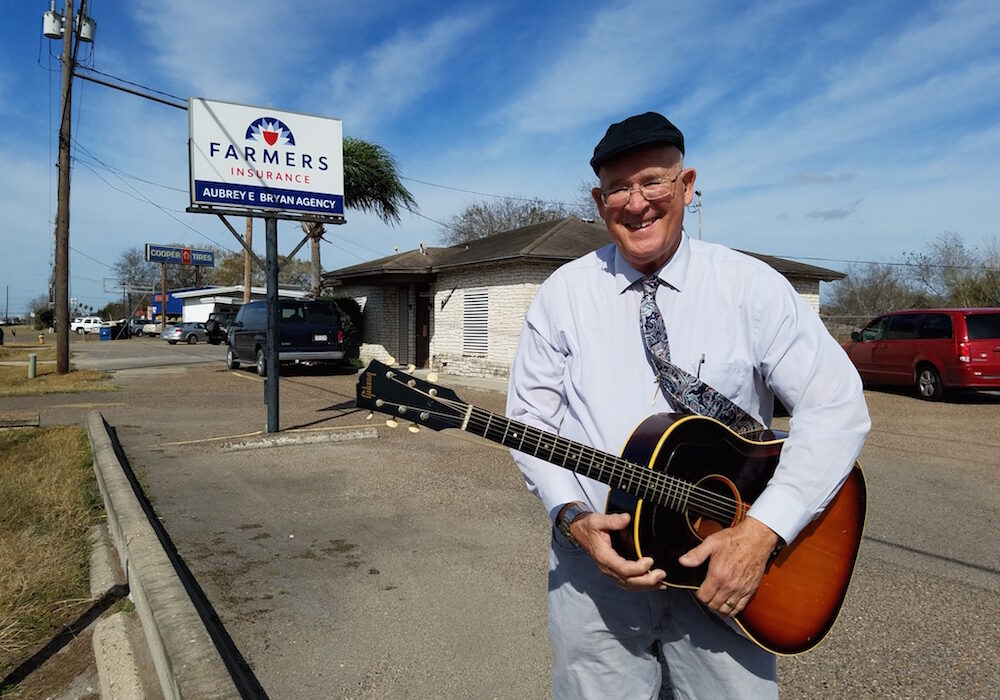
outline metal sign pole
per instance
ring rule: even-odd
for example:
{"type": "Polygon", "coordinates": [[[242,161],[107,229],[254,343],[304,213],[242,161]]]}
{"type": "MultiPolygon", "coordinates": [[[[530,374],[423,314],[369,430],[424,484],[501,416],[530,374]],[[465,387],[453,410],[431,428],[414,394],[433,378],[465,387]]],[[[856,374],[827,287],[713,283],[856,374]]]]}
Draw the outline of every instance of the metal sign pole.
{"type": "Polygon", "coordinates": [[[278,303],[278,261],[277,238],[277,218],[267,216],[265,220],[266,238],[266,250],[265,263],[266,269],[267,325],[265,399],[267,406],[267,432],[271,433],[279,431],[279,370],[278,353],[280,329],[280,311],[278,303]]]}

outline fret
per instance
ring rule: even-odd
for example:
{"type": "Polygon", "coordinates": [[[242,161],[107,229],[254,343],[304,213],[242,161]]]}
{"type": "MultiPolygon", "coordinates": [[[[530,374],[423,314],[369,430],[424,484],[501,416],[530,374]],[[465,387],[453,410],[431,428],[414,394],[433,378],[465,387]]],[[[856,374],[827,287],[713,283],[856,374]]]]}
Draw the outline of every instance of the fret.
{"type": "Polygon", "coordinates": [[[532,455],[537,457],[538,450],[541,446],[541,442],[542,434],[539,430],[526,426],[526,437],[533,430],[538,433],[538,437],[533,438],[534,442],[534,449],[532,455]]]}
{"type": "Polygon", "coordinates": [[[590,452],[590,465],[588,469],[587,475],[591,476],[595,468],[594,460],[597,455],[597,451],[591,447],[590,452]]]}
{"type": "Polygon", "coordinates": [[[487,413],[487,420],[486,425],[483,432],[483,436],[488,438],[488,434],[489,430],[492,420],[493,416],[491,413],[487,413]]]}
{"type": "Polygon", "coordinates": [[[513,421],[507,420],[505,423],[505,428],[503,434],[500,439],[500,445],[506,445],[506,441],[507,435],[510,429],[511,425],[513,425],[513,421]]]}

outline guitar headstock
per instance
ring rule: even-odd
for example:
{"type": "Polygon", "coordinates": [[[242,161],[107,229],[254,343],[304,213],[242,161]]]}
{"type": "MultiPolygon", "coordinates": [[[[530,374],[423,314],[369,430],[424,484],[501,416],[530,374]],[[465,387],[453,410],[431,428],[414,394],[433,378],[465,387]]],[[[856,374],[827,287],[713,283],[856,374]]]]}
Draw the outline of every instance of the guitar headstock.
{"type": "Polygon", "coordinates": [[[374,360],[361,372],[357,385],[356,406],[414,422],[436,430],[461,427],[469,406],[460,400],[454,391],[431,383],[374,360]]]}

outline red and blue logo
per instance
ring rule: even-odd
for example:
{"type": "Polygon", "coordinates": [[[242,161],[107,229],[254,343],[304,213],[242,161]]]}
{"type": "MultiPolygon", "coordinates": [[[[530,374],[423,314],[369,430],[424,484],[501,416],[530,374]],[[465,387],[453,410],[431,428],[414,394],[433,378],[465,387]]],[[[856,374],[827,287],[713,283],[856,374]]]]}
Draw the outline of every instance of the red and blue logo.
{"type": "Polygon", "coordinates": [[[272,117],[261,117],[251,123],[246,132],[245,138],[249,141],[262,141],[269,146],[295,146],[295,139],[289,128],[281,121],[272,117]]]}

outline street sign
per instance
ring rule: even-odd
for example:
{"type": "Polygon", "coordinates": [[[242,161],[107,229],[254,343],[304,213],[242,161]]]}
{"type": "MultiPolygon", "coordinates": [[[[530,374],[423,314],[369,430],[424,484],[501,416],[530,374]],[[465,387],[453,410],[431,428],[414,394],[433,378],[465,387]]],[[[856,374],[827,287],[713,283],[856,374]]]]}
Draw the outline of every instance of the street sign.
{"type": "Polygon", "coordinates": [[[344,223],[343,145],[341,120],[191,97],[189,104],[190,212],[223,213],[344,223]]]}
{"type": "Polygon", "coordinates": [[[215,267],[214,252],[187,248],[149,244],[145,245],[145,259],[150,262],[172,264],[215,267]]]}

